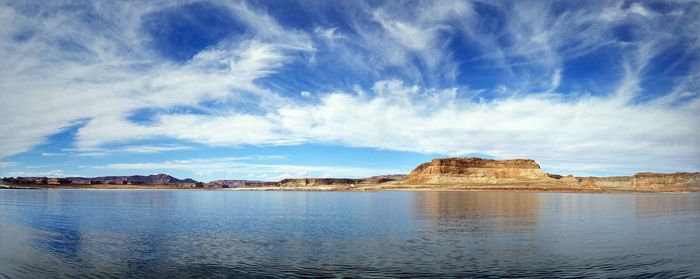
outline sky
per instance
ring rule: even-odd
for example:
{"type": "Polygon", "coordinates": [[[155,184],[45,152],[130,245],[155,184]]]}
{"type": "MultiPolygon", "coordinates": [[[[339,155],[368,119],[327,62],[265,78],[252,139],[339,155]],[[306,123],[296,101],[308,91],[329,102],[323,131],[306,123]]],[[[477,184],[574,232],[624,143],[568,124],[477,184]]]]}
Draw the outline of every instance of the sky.
{"type": "Polygon", "coordinates": [[[242,1],[0,1],[0,176],[90,176],[164,173],[206,181],[217,179],[276,180],[289,177],[356,177],[409,172],[419,164],[437,157],[472,156],[501,159],[528,158],[536,160],[546,172],[579,175],[629,175],[641,171],[700,171],[700,3],[689,1],[242,1]]]}

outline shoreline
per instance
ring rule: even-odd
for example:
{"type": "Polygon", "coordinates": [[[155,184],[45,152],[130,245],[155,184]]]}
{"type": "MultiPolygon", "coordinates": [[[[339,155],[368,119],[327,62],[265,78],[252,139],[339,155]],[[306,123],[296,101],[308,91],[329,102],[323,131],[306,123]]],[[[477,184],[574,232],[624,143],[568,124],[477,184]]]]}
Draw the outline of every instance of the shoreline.
{"type": "Polygon", "coordinates": [[[396,191],[427,192],[431,191],[452,192],[511,192],[534,193],[580,193],[603,194],[685,194],[698,193],[691,191],[652,191],[608,190],[580,188],[576,189],[541,187],[506,187],[477,185],[394,185],[366,185],[358,186],[336,185],[303,186],[293,187],[247,187],[225,188],[193,187],[186,187],[166,185],[101,185],[97,186],[69,185],[12,185],[0,184],[0,190],[89,190],[178,190],[189,191],[193,190],[198,191],[268,191],[291,192],[365,192],[396,191]]]}
{"type": "Polygon", "coordinates": [[[526,159],[496,160],[473,157],[456,157],[454,158],[437,158],[421,164],[408,174],[392,174],[358,178],[326,177],[286,178],[276,181],[266,181],[231,179],[215,180],[207,182],[198,181],[190,178],[180,179],[164,173],[144,175],[85,177],[3,177],[0,182],[8,188],[27,189],[119,189],[152,190],[158,189],[185,190],[197,189],[208,190],[292,191],[485,191],[569,192],[614,193],[700,192],[700,172],[685,172],[663,173],[639,172],[631,176],[579,177],[545,173],[534,160],[526,159]]]}

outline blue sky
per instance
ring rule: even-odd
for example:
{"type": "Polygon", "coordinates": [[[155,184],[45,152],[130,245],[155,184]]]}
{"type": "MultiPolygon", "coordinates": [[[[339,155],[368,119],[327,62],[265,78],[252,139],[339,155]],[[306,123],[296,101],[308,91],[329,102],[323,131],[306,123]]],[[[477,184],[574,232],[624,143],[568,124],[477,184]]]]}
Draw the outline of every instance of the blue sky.
{"type": "Polygon", "coordinates": [[[202,180],[223,179],[275,180],[286,177],[337,176],[354,177],[407,172],[420,163],[435,157],[458,156],[536,159],[546,171],[563,174],[588,175],[628,175],[638,171],[699,171],[700,161],[700,4],[678,1],[306,1],[0,1],[0,167],[0,176],[84,176],[165,173],[202,180]]]}

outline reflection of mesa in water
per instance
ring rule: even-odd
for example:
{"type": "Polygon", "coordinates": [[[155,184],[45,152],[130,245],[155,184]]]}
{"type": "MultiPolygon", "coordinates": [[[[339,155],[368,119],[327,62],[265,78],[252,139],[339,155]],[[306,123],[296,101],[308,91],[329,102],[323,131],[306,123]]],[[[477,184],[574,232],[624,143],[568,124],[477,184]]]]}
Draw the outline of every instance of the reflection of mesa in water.
{"type": "Polygon", "coordinates": [[[536,225],[540,212],[541,195],[537,193],[507,192],[466,192],[450,191],[448,192],[419,192],[415,194],[417,214],[420,218],[436,221],[452,221],[472,219],[476,225],[484,226],[499,227],[506,229],[514,227],[522,227],[531,228],[536,225]]]}
{"type": "Polygon", "coordinates": [[[694,196],[686,197],[682,195],[669,195],[661,197],[654,195],[634,195],[634,204],[635,214],[639,217],[643,217],[657,215],[671,214],[686,211],[692,212],[693,211],[700,211],[700,196],[694,196]]]}

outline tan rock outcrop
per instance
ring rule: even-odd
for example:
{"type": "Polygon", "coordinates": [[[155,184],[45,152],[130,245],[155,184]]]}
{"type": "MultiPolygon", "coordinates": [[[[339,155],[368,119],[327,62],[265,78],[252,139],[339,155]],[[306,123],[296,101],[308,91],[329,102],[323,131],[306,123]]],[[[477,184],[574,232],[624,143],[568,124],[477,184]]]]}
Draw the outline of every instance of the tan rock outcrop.
{"type": "Polygon", "coordinates": [[[400,180],[404,178],[404,175],[395,174],[393,175],[383,175],[357,179],[345,178],[300,178],[284,179],[276,183],[278,187],[298,187],[321,186],[349,186],[366,185],[370,184],[372,185],[400,180]]]}
{"type": "Polygon", "coordinates": [[[506,160],[495,160],[469,157],[467,158],[444,158],[434,159],[430,162],[426,163],[420,165],[407,175],[405,181],[409,183],[420,184],[495,184],[552,182],[550,183],[555,183],[555,179],[549,177],[547,173],[543,172],[538,164],[533,160],[524,159],[506,160]]]}
{"type": "Polygon", "coordinates": [[[626,191],[632,189],[633,185],[632,181],[632,177],[628,176],[614,176],[612,177],[576,177],[577,182],[581,185],[587,187],[597,187],[603,189],[609,190],[613,190],[626,191]]]}
{"type": "Polygon", "coordinates": [[[566,176],[544,173],[534,160],[521,159],[511,160],[497,160],[477,158],[439,158],[420,165],[407,175],[402,183],[420,185],[449,185],[472,186],[515,189],[533,189],[531,188],[597,191],[636,191],[659,192],[688,191],[700,191],[700,173],[638,173],[632,176],[596,177],[575,177],[571,175],[566,176]]]}
{"type": "Polygon", "coordinates": [[[693,191],[700,191],[700,173],[682,173],[684,172],[664,174],[643,172],[645,173],[638,173],[633,176],[633,183],[635,190],[639,190],[643,191],[648,190],[652,191],[656,190],[693,191]]]}
{"type": "Polygon", "coordinates": [[[139,175],[129,176],[110,176],[89,178],[77,177],[58,178],[36,177],[4,177],[0,181],[9,185],[49,185],[53,186],[76,185],[128,185],[188,187],[233,188],[231,187],[293,188],[304,189],[308,187],[339,189],[421,189],[446,189],[469,190],[473,189],[516,190],[607,191],[674,192],[700,191],[700,173],[679,172],[675,173],[638,173],[632,176],[596,177],[578,177],[545,173],[535,161],[527,159],[497,160],[468,157],[466,158],[439,158],[420,165],[407,175],[384,175],[358,179],[344,178],[302,178],[284,179],[278,182],[266,181],[226,180],[213,181],[206,184],[190,179],[178,179],[166,174],[143,176],[139,175]]]}
{"type": "Polygon", "coordinates": [[[659,173],[644,172],[629,176],[603,177],[578,177],[579,183],[599,187],[608,190],[631,191],[665,192],[676,191],[700,191],[700,173],[689,173],[685,172],[669,173],[659,173]]]}
{"type": "Polygon", "coordinates": [[[359,179],[337,178],[294,178],[290,179],[284,179],[278,182],[278,187],[299,187],[320,186],[345,185],[350,186],[359,184],[362,181],[359,179]]]}

